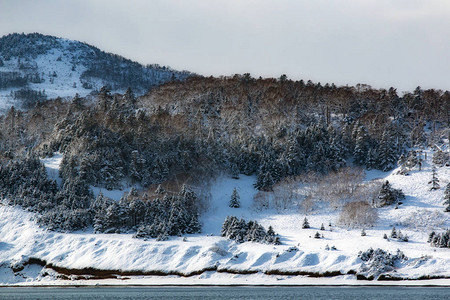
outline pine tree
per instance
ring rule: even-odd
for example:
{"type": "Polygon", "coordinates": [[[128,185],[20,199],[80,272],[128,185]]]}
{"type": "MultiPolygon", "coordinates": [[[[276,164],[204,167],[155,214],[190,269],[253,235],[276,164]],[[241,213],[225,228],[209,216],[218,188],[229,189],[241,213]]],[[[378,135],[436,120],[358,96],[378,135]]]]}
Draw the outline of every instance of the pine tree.
{"type": "Polygon", "coordinates": [[[240,197],[235,187],[234,190],[233,190],[229,204],[229,207],[234,208],[239,208],[240,206],[240,197]]]}
{"type": "Polygon", "coordinates": [[[358,165],[365,165],[367,159],[368,145],[368,136],[366,128],[364,126],[360,126],[357,130],[355,146],[353,153],[354,158],[354,162],[358,165]]]}
{"type": "Polygon", "coordinates": [[[434,232],[433,230],[429,235],[427,242],[429,243],[432,242],[433,239],[436,234],[435,230],[434,232]]]}
{"type": "Polygon", "coordinates": [[[388,180],[382,186],[379,192],[378,197],[378,201],[377,205],[381,207],[385,206],[390,205],[400,200],[405,198],[405,196],[401,189],[396,189],[392,188],[388,180]]]}
{"type": "Polygon", "coordinates": [[[383,133],[380,143],[378,151],[378,169],[384,171],[388,171],[394,167],[397,160],[396,147],[392,139],[391,132],[390,130],[386,129],[383,133]]]}
{"type": "Polygon", "coordinates": [[[432,163],[436,165],[441,167],[445,165],[446,163],[450,161],[450,156],[449,152],[445,152],[440,149],[433,153],[432,163]]]}
{"type": "Polygon", "coordinates": [[[238,166],[234,163],[232,163],[230,169],[231,167],[231,177],[234,179],[239,179],[239,170],[238,166]]]}
{"type": "Polygon", "coordinates": [[[450,183],[448,183],[444,192],[444,203],[443,203],[445,207],[445,212],[450,212],[450,183]]]}
{"type": "Polygon", "coordinates": [[[406,167],[408,171],[412,169],[419,163],[418,152],[414,150],[410,150],[412,151],[409,151],[406,160],[406,167]]]}
{"type": "Polygon", "coordinates": [[[324,225],[322,222],[320,230],[324,231],[325,229],[324,225]]]}
{"type": "Polygon", "coordinates": [[[303,229],[306,229],[310,228],[309,222],[308,221],[306,217],[305,216],[302,226],[303,229]]]}
{"type": "Polygon", "coordinates": [[[407,160],[407,159],[403,153],[399,158],[398,162],[397,163],[400,168],[399,172],[398,173],[403,175],[407,175],[408,171],[406,164],[407,160]]]}
{"type": "Polygon", "coordinates": [[[321,238],[321,234],[318,232],[316,232],[316,235],[315,233],[314,238],[319,239],[321,238]]]}
{"type": "Polygon", "coordinates": [[[439,179],[437,177],[437,172],[436,167],[433,163],[432,172],[432,179],[428,183],[432,185],[430,189],[432,192],[432,190],[436,190],[440,188],[439,181],[439,179]]]}
{"type": "Polygon", "coordinates": [[[366,236],[366,231],[365,233],[364,227],[361,232],[361,236],[366,236]]]}
{"type": "Polygon", "coordinates": [[[392,228],[392,230],[390,236],[392,238],[397,238],[397,234],[395,226],[392,228]]]}
{"type": "Polygon", "coordinates": [[[186,233],[192,234],[196,233],[200,233],[201,229],[201,225],[199,221],[199,217],[198,213],[194,213],[196,214],[192,215],[190,221],[186,230],[186,233]]]}

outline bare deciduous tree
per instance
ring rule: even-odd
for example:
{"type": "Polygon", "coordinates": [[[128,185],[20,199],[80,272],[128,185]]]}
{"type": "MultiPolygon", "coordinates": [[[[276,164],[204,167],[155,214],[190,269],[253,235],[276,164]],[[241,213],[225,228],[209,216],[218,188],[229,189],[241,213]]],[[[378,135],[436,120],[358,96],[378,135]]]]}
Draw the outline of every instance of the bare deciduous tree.
{"type": "Polygon", "coordinates": [[[356,202],[352,202],[345,204],[340,214],[338,222],[340,225],[352,227],[363,226],[370,226],[374,224],[378,218],[378,212],[365,201],[358,201],[356,202]]]}

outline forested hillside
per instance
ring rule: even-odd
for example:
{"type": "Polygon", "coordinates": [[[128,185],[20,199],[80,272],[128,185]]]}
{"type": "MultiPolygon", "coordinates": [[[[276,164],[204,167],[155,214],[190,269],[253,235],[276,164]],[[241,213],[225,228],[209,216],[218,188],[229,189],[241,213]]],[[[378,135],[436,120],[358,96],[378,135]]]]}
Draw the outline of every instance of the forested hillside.
{"type": "Polygon", "coordinates": [[[94,99],[75,96],[70,102],[58,99],[38,103],[29,111],[20,111],[13,108],[0,118],[1,175],[4,180],[1,194],[15,203],[42,213],[41,222],[55,229],[75,230],[92,225],[100,232],[130,231],[142,236],[161,237],[199,231],[198,216],[202,210],[202,196],[197,188],[210,179],[224,173],[237,178],[242,174],[258,176],[254,187],[262,191],[270,191],[281,180],[312,172],[324,175],[348,166],[358,166],[386,171],[400,164],[404,173],[421,164],[422,156],[420,149],[433,146],[436,151],[436,165],[443,166],[449,164],[448,152],[441,149],[449,137],[450,107],[450,92],[417,89],[413,92],[399,95],[395,89],[377,90],[365,85],[337,87],[333,85],[289,80],[283,76],[278,79],[254,79],[248,74],[219,78],[190,78],[184,81],[173,81],[153,89],[146,95],[137,98],[130,88],[123,94],[114,94],[106,87],[102,87],[94,99]],[[49,181],[39,165],[38,157],[50,156],[58,151],[64,155],[60,168],[61,186],[49,181]],[[131,185],[137,189],[118,203],[103,199],[95,199],[88,186],[108,189],[119,189],[131,185]],[[173,224],[185,224],[175,229],[173,224]]]}

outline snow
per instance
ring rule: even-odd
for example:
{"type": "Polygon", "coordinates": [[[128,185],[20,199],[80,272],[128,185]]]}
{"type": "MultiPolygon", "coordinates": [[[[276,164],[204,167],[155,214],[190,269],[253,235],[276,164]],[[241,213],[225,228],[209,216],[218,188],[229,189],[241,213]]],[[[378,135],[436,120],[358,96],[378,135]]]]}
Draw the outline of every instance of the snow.
{"type": "MultiPolygon", "coordinates": [[[[92,90],[83,89],[80,77],[86,68],[80,64],[78,64],[75,71],[72,71],[72,65],[70,61],[65,58],[64,50],[56,48],[45,54],[37,56],[37,58],[33,60],[37,65],[37,69],[30,72],[42,74],[45,81],[42,83],[29,83],[28,88],[36,90],[45,90],[48,99],[59,97],[66,98],[72,98],[77,93],[81,96],[87,96],[92,90]],[[57,77],[52,77],[53,72],[56,72],[57,77]],[[64,57],[59,62],[58,57],[64,57]],[[73,86],[75,82],[76,87],[73,86]],[[52,79],[53,83],[49,80],[52,79]]],[[[0,89],[0,111],[5,111],[15,104],[15,100],[10,95],[11,91],[19,90],[17,88],[0,89]]],[[[9,71],[18,71],[17,66],[17,59],[12,59],[9,61],[4,61],[4,66],[0,67],[0,71],[6,72],[9,71]]],[[[68,40],[61,40],[61,44],[67,47],[68,40]]],[[[24,74],[27,73],[26,69],[25,71],[20,71],[24,74]]]]}
{"type": "MultiPolygon", "coordinates": [[[[394,254],[399,248],[409,259],[397,267],[394,276],[412,278],[418,278],[425,275],[450,277],[450,248],[432,248],[427,241],[430,230],[442,231],[450,227],[449,215],[442,212],[443,188],[430,192],[428,182],[431,177],[431,168],[429,161],[424,163],[421,171],[414,171],[408,176],[396,175],[396,170],[386,173],[369,171],[365,180],[376,178],[387,180],[396,188],[401,188],[407,196],[398,209],[387,207],[378,209],[379,219],[374,227],[366,228],[367,237],[360,236],[361,228],[349,229],[335,226],[339,211],[328,212],[323,209],[307,215],[311,229],[300,229],[305,215],[294,207],[278,212],[273,209],[259,211],[254,208],[253,199],[257,191],[253,187],[256,177],[240,175],[240,180],[224,177],[217,178],[211,185],[211,198],[208,211],[202,215],[203,233],[181,237],[172,237],[167,241],[133,239],[130,234],[95,234],[87,232],[65,233],[51,232],[39,227],[34,220],[35,215],[18,207],[0,206],[0,284],[40,285],[93,284],[126,284],[149,285],[184,284],[188,285],[207,284],[317,284],[340,285],[371,284],[416,285],[425,284],[450,285],[450,280],[383,282],[357,281],[354,275],[345,275],[328,278],[313,278],[302,276],[264,275],[269,270],[318,272],[359,270],[362,262],[357,256],[359,251],[364,251],[371,247],[384,249],[394,254]],[[58,279],[52,270],[31,264],[15,275],[9,266],[17,266],[31,258],[38,258],[56,266],[79,269],[89,267],[100,269],[130,271],[156,271],[189,273],[217,266],[218,270],[257,271],[256,274],[244,275],[214,272],[205,272],[191,277],[169,276],[132,276],[127,279],[84,280],[64,281],[58,279]],[[221,225],[228,214],[248,220],[256,220],[266,228],[270,225],[280,234],[282,245],[277,246],[247,242],[240,244],[220,237],[221,225]],[[389,234],[393,225],[411,238],[409,243],[383,239],[383,234],[389,234]],[[229,208],[228,204],[234,187],[239,192],[241,203],[241,208],[229,208]],[[324,234],[324,239],[312,238],[317,231],[324,234]],[[337,250],[325,250],[326,245],[335,246],[337,250]],[[323,222],[326,228],[325,232],[318,229],[323,222]]],[[[56,179],[58,166],[63,156],[57,153],[51,158],[42,159],[50,176],[56,179]]],[[[442,188],[450,181],[450,167],[438,168],[438,175],[442,188]]],[[[127,191],[110,191],[117,197],[127,191]]]]}
{"type": "MultiPolygon", "coordinates": [[[[13,58],[8,61],[4,60],[4,66],[0,67],[0,72],[20,72],[21,75],[39,73],[45,81],[41,83],[30,83],[26,86],[37,91],[44,89],[48,99],[59,97],[66,99],[72,99],[77,93],[83,98],[93,91],[92,90],[83,88],[80,76],[87,68],[81,63],[77,63],[76,60],[83,56],[83,51],[87,50],[82,48],[73,49],[74,42],[70,40],[61,38],[56,41],[60,44],[53,48],[46,53],[38,55],[37,57],[32,59],[31,63],[36,63],[36,68],[29,70],[20,70],[17,66],[17,58],[13,58]],[[57,76],[53,78],[52,74],[56,72],[57,76]],[[75,70],[71,69],[75,63],[75,70]]],[[[20,88],[8,88],[6,89],[0,89],[0,114],[6,111],[12,106],[17,105],[10,93],[20,88]]],[[[105,84],[99,80],[92,79],[93,89],[97,89],[105,84]]]]}
{"type": "Polygon", "coordinates": [[[224,177],[220,177],[212,184],[211,191],[211,202],[209,211],[203,218],[203,232],[211,234],[220,235],[221,226],[227,216],[235,216],[239,218],[249,219],[253,219],[258,216],[252,209],[252,200],[257,191],[252,187],[257,177],[241,175],[239,180],[224,177]],[[240,197],[241,208],[233,208],[229,207],[229,203],[234,187],[236,189],[240,197]]]}
{"type": "Polygon", "coordinates": [[[61,153],[57,152],[51,157],[47,157],[41,160],[41,162],[45,165],[47,173],[48,178],[56,181],[59,186],[61,183],[61,179],[59,176],[59,166],[63,158],[63,156],[61,153]]]}

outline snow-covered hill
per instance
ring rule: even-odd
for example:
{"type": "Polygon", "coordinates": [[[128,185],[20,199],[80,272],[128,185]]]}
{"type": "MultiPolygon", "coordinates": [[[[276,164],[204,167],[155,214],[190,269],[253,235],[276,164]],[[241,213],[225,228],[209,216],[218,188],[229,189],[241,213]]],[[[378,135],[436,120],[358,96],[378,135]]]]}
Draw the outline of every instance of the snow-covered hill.
{"type": "MultiPolygon", "coordinates": [[[[307,216],[311,225],[311,229],[300,229],[305,215],[292,207],[281,212],[273,210],[256,210],[253,204],[255,178],[241,175],[239,180],[223,177],[219,178],[211,185],[211,199],[208,210],[203,217],[203,234],[172,237],[167,241],[145,240],[135,239],[126,234],[94,234],[90,232],[58,233],[39,228],[34,219],[34,214],[16,207],[0,206],[0,284],[68,284],[60,279],[54,267],[76,270],[91,268],[99,270],[116,270],[122,280],[106,282],[125,284],[135,283],[144,284],[176,283],[181,284],[205,284],[250,283],[254,284],[357,283],[355,273],[369,276],[370,272],[364,271],[364,263],[358,256],[358,252],[373,248],[380,248],[393,253],[400,249],[408,258],[397,263],[389,274],[394,277],[413,279],[424,277],[447,277],[438,283],[450,285],[450,248],[434,248],[427,242],[428,234],[432,230],[440,232],[450,227],[449,215],[443,212],[443,188],[430,192],[428,181],[431,177],[430,161],[425,161],[421,171],[414,171],[408,176],[396,175],[397,170],[387,173],[370,171],[366,173],[366,180],[381,178],[389,180],[395,188],[401,188],[407,197],[397,210],[392,206],[379,209],[379,219],[373,228],[366,228],[367,236],[361,236],[361,228],[351,229],[336,226],[338,212],[319,210],[307,216]],[[256,220],[267,228],[270,224],[280,234],[282,245],[270,245],[247,242],[239,244],[220,236],[221,225],[228,214],[249,220],[256,220]],[[409,242],[401,242],[394,239],[382,239],[385,232],[388,236],[393,225],[409,236],[409,242]],[[235,187],[241,196],[241,208],[228,208],[228,202],[235,187]],[[330,271],[336,276],[322,281],[314,281],[298,274],[325,274],[330,271]],[[170,275],[162,280],[154,276],[142,276],[157,273],[170,275]],[[323,238],[315,239],[314,234],[318,231],[323,233],[323,238]],[[319,231],[321,223],[326,224],[326,231],[319,231]],[[326,250],[328,246],[335,246],[336,250],[326,250]],[[187,279],[176,274],[190,275],[187,279]]],[[[57,166],[62,157],[58,155],[44,161],[50,176],[55,178],[57,166]]],[[[438,170],[441,186],[445,186],[450,180],[450,168],[441,166],[438,170]]],[[[86,270],[81,274],[93,274],[86,270]]],[[[92,281],[80,281],[88,284],[92,281]]],[[[73,275],[72,279],[81,278],[73,275]]]]}
{"type": "Polygon", "coordinates": [[[193,74],[186,72],[179,72],[166,67],[155,65],[144,66],[119,56],[103,52],[97,48],[81,42],[33,33],[35,34],[11,34],[0,38],[0,111],[4,111],[13,105],[20,106],[24,103],[29,106],[38,99],[61,97],[72,97],[77,93],[81,96],[85,96],[105,85],[110,87],[113,92],[123,92],[130,86],[136,94],[143,94],[153,87],[174,79],[183,79],[193,74]],[[16,93],[21,90],[32,90],[43,94],[39,96],[29,93],[25,95],[16,93]]]}

